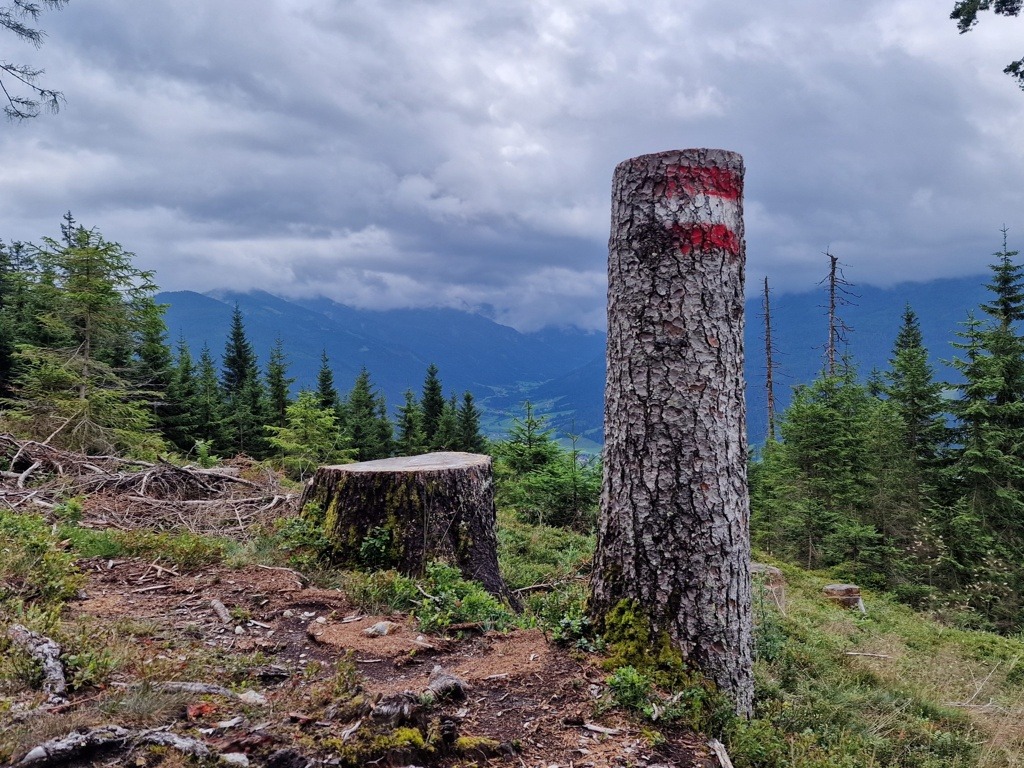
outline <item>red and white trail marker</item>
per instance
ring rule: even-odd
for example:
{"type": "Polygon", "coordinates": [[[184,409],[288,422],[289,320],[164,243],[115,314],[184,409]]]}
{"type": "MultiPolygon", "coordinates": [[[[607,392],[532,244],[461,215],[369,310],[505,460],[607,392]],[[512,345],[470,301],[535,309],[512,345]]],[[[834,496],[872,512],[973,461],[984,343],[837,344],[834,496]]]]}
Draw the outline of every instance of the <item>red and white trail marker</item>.
{"type": "Polygon", "coordinates": [[[736,233],[742,231],[742,176],[726,168],[675,165],[665,168],[664,192],[655,199],[655,217],[672,231],[683,254],[718,247],[733,256],[738,256],[741,250],[741,239],[736,233]]]}

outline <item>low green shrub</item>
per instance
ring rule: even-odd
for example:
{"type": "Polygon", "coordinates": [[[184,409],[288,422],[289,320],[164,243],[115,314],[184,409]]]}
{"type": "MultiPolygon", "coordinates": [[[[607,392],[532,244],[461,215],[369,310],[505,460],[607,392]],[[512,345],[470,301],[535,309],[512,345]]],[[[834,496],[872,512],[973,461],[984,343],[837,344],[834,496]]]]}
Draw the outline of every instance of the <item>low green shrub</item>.
{"type": "Polygon", "coordinates": [[[64,549],[61,541],[42,517],[28,513],[0,511],[0,610],[9,611],[19,605],[39,603],[45,605],[58,605],[76,594],[84,579],[74,564],[74,555],[64,549]]]}
{"type": "Polygon", "coordinates": [[[478,623],[487,628],[503,629],[512,625],[516,618],[505,606],[478,583],[464,579],[458,569],[439,561],[428,563],[424,591],[428,593],[413,612],[424,631],[440,631],[454,624],[465,623],[478,623]]]}
{"type": "Polygon", "coordinates": [[[305,516],[294,516],[276,519],[269,534],[257,544],[258,549],[265,552],[273,559],[284,563],[305,573],[318,570],[328,562],[331,546],[330,542],[324,533],[320,524],[305,516]]]}

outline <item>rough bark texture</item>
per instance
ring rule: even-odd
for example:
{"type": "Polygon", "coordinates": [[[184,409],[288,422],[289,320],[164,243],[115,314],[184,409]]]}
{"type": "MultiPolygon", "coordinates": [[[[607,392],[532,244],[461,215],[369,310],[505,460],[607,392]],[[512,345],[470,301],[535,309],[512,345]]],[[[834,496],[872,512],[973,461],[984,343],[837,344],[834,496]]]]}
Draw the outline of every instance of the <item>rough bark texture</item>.
{"type": "Polygon", "coordinates": [[[49,696],[48,704],[58,704],[66,702],[67,684],[60,658],[62,651],[61,646],[49,638],[34,632],[19,624],[14,624],[8,629],[7,634],[10,640],[26,652],[39,663],[43,673],[43,690],[49,696]]]}
{"type": "Polygon", "coordinates": [[[150,744],[167,747],[203,760],[212,756],[209,748],[202,742],[194,738],[181,736],[158,729],[142,731],[132,731],[113,724],[89,728],[85,728],[67,735],[49,740],[30,750],[16,765],[20,768],[43,768],[47,766],[65,766],[77,763],[92,756],[96,753],[114,750],[131,750],[140,745],[150,744]]]}
{"type": "Polygon", "coordinates": [[[519,601],[508,589],[500,575],[497,562],[492,462],[489,456],[467,453],[443,452],[319,468],[307,486],[300,503],[305,514],[317,517],[334,546],[336,561],[347,565],[392,567],[409,576],[421,575],[429,559],[442,559],[457,565],[465,576],[481,582],[488,591],[518,607],[519,601]]]}
{"type": "Polygon", "coordinates": [[[642,156],[620,163],[614,174],[609,264],[607,381],[605,395],[604,480],[591,605],[598,621],[622,601],[636,601],[656,632],[666,632],[685,658],[735,700],[737,713],[750,715],[753,700],[751,594],[743,364],[743,285],[742,158],[724,150],[696,149],[642,156]]]}

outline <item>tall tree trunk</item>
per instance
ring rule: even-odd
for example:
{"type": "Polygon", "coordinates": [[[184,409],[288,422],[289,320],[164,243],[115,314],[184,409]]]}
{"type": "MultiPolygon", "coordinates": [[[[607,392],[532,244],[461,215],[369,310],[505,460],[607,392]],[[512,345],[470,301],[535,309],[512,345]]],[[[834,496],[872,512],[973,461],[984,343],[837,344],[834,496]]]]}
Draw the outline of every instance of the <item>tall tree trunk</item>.
{"type": "Polygon", "coordinates": [[[827,251],[826,255],[830,258],[830,267],[828,279],[828,292],[829,296],[828,309],[828,318],[829,336],[826,350],[827,372],[830,377],[836,375],[836,366],[837,348],[840,337],[840,331],[837,310],[837,280],[838,258],[827,251]]]}
{"type": "Polygon", "coordinates": [[[765,358],[766,370],[765,381],[768,427],[768,439],[774,441],[776,436],[775,421],[774,368],[774,345],[772,333],[769,285],[768,277],[765,276],[764,281],[762,306],[764,315],[765,345],[765,358]]]}
{"type": "Polygon", "coordinates": [[[621,163],[614,173],[609,266],[608,346],[605,417],[604,485],[593,580],[592,612],[599,624],[624,600],[641,610],[655,633],[668,636],[681,655],[734,700],[737,713],[750,716],[753,700],[751,594],[743,364],[743,278],[745,253],[742,216],[743,165],[740,155],[722,150],[694,149],[638,157],[621,163]]]}

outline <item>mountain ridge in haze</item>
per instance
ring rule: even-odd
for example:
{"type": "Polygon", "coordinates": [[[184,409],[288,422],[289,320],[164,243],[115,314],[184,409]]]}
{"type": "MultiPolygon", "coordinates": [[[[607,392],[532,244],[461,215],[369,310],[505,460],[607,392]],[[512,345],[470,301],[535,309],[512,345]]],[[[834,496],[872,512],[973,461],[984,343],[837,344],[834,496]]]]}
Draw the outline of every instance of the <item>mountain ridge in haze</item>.
{"type": "MultiPolygon", "coordinates": [[[[263,365],[276,338],[281,338],[296,388],[315,387],[322,350],[327,352],[339,391],[344,395],[364,365],[393,412],[407,388],[419,395],[427,365],[436,363],[447,395],[471,391],[484,410],[484,429],[493,436],[501,435],[529,398],[560,435],[577,434],[593,447],[602,441],[605,335],[567,327],[523,333],[473,313],[451,309],[361,310],[323,298],[290,300],[259,291],[244,293],[225,291],[209,294],[181,291],[158,294],[157,301],[169,305],[166,318],[171,343],[183,337],[196,355],[205,342],[217,358],[223,350],[235,304],[241,309],[248,336],[263,365]]],[[[840,351],[850,356],[863,379],[874,368],[885,369],[906,303],[918,314],[937,379],[954,378],[944,361],[953,357],[952,342],[961,322],[987,298],[986,275],[899,284],[890,288],[854,287],[850,305],[839,308],[842,319],[852,329],[840,351]]],[[[777,411],[786,407],[793,385],[809,383],[822,369],[827,326],[824,290],[772,297],[777,411]]],[[[746,301],[746,320],[748,434],[753,445],[762,442],[767,431],[763,323],[759,297],[746,301]]]]}

